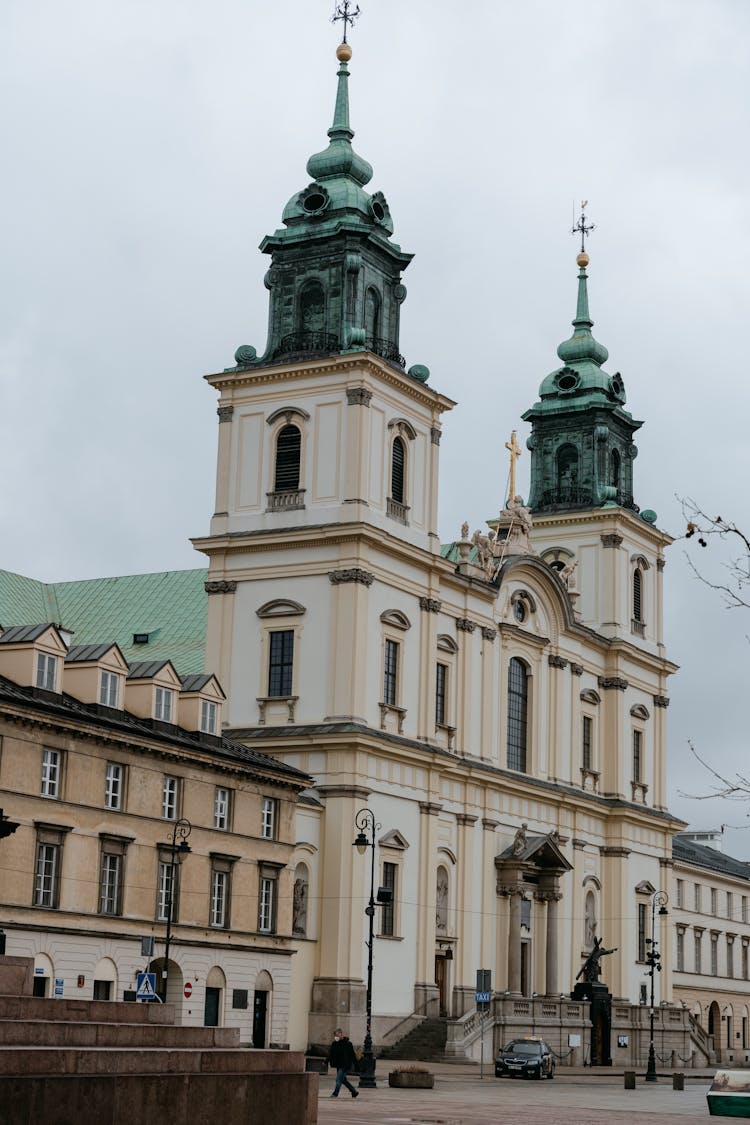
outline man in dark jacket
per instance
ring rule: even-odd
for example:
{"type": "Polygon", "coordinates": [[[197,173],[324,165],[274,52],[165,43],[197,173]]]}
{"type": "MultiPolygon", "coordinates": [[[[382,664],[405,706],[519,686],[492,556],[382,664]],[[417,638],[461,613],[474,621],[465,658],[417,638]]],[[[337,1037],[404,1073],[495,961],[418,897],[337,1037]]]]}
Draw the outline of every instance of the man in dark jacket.
{"type": "Polygon", "coordinates": [[[357,1060],[351,1041],[345,1036],[341,1028],[336,1028],[334,1035],[334,1039],[330,1047],[328,1059],[330,1065],[336,1068],[336,1081],[331,1097],[338,1097],[341,1086],[345,1085],[354,1099],[358,1096],[358,1090],[353,1087],[347,1078],[347,1073],[355,1070],[357,1060]]]}

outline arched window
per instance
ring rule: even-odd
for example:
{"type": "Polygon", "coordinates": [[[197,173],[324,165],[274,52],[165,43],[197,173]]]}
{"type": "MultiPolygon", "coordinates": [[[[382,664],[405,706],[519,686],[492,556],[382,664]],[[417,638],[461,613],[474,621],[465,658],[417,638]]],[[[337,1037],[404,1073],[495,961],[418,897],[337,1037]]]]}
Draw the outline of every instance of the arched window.
{"type": "Polygon", "coordinates": [[[596,896],[593,890],[589,889],[586,894],[585,903],[585,918],[584,941],[584,947],[586,951],[590,951],[594,946],[594,940],[596,936],[597,921],[596,914],[596,896]]]}
{"type": "Polygon", "coordinates": [[[612,487],[619,491],[620,487],[621,460],[619,450],[612,449],[610,459],[610,483],[612,487]]]}
{"type": "Polygon", "coordinates": [[[276,453],[274,487],[274,492],[282,492],[295,491],[299,489],[300,483],[301,433],[297,426],[286,425],[279,431],[276,441],[276,453]]]}
{"type": "Polygon", "coordinates": [[[393,440],[391,464],[391,498],[399,504],[405,504],[405,463],[406,457],[404,441],[398,436],[393,440]]]}
{"type": "Polygon", "coordinates": [[[578,451],[573,444],[565,444],[557,452],[557,501],[562,502],[572,502],[578,500],[578,451]]]}
{"type": "Polygon", "coordinates": [[[449,878],[447,869],[441,864],[437,869],[436,892],[436,929],[438,933],[447,933],[448,921],[449,878]]]}
{"type": "Polygon", "coordinates": [[[293,890],[293,920],[292,931],[295,936],[307,936],[307,920],[309,889],[309,874],[307,866],[303,863],[299,863],[295,869],[295,880],[293,890]]]}
{"type": "Polygon", "coordinates": [[[309,344],[315,343],[314,335],[323,333],[325,329],[325,295],[322,285],[318,282],[310,282],[302,290],[299,300],[299,331],[306,336],[314,337],[306,341],[309,344]]]}
{"type": "Polygon", "coordinates": [[[509,663],[508,680],[507,765],[509,769],[526,772],[527,766],[527,724],[528,702],[528,672],[525,664],[519,658],[512,658],[509,663]]]}
{"type": "Polygon", "coordinates": [[[632,586],[633,588],[633,620],[642,624],[643,620],[642,587],[643,581],[641,567],[636,567],[633,572],[632,586]]]}
{"type": "Polygon", "coordinates": [[[366,293],[365,302],[365,327],[367,340],[377,340],[381,335],[381,302],[379,294],[374,288],[368,288],[366,293]]]}

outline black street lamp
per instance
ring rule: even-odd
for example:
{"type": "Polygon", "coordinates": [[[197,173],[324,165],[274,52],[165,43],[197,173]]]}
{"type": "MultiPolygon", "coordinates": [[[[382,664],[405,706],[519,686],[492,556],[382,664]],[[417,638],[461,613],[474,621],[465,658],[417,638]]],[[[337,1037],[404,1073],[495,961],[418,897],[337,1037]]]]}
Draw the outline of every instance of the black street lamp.
{"type": "Polygon", "coordinates": [[[353,843],[360,855],[364,855],[368,847],[371,848],[371,875],[369,903],[365,910],[369,923],[367,984],[366,995],[366,1029],[362,1065],[359,1082],[360,1088],[376,1088],[375,1067],[376,1062],[373,1052],[371,1031],[372,1005],[373,953],[375,902],[375,834],[381,825],[377,823],[373,812],[367,808],[358,811],[355,817],[355,825],[359,831],[353,843]]]}
{"type": "Polygon", "coordinates": [[[176,868],[183,858],[192,851],[187,841],[192,829],[192,825],[187,819],[181,818],[174,823],[170,850],[169,879],[167,885],[166,916],[166,935],[164,960],[161,972],[161,993],[163,1001],[166,1002],[168,967],[171,939],[176,877],[176,868]]]}
{"type": "Polygon", "coordinates": [[[655,973],[662,971],[661,956],[657,950],[658,940],[654,937],[655,927],[656,907],[659,906],[659,918],[669,915],[665,905],[669,901],[667,892],[660,891],[653,893],[651,907],[651,931],[652,937],[645,940],[649,948],[646,959],[649,966],[648,974],[651,978],[650,989],[650,1039],[648,1061],[645,1082],[657,1082],[655,1051],[654,1046],[654,981],[655,973]]]}

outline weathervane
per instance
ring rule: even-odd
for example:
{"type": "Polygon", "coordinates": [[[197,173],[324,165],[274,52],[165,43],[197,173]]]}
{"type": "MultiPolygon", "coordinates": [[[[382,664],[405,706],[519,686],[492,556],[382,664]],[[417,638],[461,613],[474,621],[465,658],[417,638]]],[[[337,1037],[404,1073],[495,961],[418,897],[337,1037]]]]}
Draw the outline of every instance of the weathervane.
{"type": "Polygon", "coordinates": [[[350,0],[342,0],[342,3],[336,3],[334,7],[334,13],[331,18],[331,22],[343,21],[343,37],[342,42],[347,44],[347,35],[348,25],[352,26],[360,14],[360,9],[358,5],[354,7],[351,6],[350,0]]]}
{"type": "Polygon", "coordinates": [[[594,224],[586,224],[585,208],[588,204],[588,200],[581,200],[581,213],[580,217],[571,230],[571,234],[575,235],[580,233],[581,237],[581,253],[585,253],[585,238],[596,228],[594,224]]]}

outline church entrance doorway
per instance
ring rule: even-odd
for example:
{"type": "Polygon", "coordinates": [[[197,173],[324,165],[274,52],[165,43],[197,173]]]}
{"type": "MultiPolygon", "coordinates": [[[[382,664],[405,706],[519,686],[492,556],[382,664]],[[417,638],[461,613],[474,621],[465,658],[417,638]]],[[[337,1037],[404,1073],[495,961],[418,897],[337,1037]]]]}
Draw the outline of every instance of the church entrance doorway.
{"type": "Polygon", "coordinates": [[[708,1012],[708,1034],[713,1040],[713,1047],[715,1051],[721,1046],[719,1033],[720,1029],[720,1012],[718,1003],[714,1000],[710,1006],[708,1012]]]}
{"type": "Polygon", "coordinates": [[[436,955],[435,960],[435,980],[438,991],[439,1009],[440,1018],[448,1016],[448,963],[445,955],[436,955]]]}
{"type": "Polygon", "coordinates": [[[521,992],[523,996],[527,997],[531,995],[530,967],[531,960],[530,956],[531,944],[529,941],[522,941],[521,946],[521,992]]]}
{"type": "Polygon", "coordinates": [[[253,1047],[263,1049],[266,1045],[266,1029],[268,1009],[268,992],[256,990],[254,994],[252,1040],[253,1047]]]}

